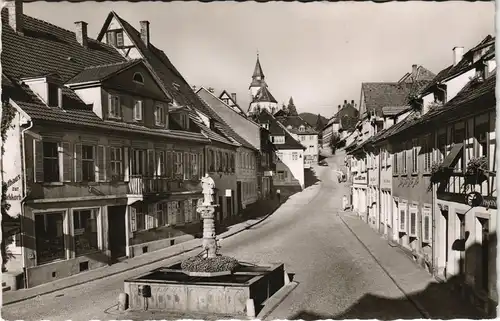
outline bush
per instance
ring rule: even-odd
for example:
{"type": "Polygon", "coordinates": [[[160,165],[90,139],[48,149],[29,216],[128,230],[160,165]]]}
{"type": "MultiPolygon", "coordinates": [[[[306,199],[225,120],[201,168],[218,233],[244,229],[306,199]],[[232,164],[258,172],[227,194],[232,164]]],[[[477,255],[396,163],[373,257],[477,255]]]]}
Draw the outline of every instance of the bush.
{"type": "Polygon", "coordinates": [[[215,272],[232,271],[239,266],[239,262],[235,258],[224,256],[218,256],[214,258],[205,258],[200,256],[196,256],[187,259],[181,263],[181,268],[186,271],[193,272],[215,272]]]}

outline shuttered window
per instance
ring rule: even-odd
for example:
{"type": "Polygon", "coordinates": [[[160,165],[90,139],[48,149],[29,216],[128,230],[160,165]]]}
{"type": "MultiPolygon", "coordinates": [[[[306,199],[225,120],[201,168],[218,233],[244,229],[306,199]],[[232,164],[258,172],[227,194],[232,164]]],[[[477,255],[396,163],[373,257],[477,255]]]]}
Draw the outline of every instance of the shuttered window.
{"type": "Polygon", "coordinates": [[[185,152],[183,155],[183,163],[185,164],[184,169],[184,179],[187,180],[191,179],[191,167],[189,163],[190,161],[189,153],[185,152]]]}

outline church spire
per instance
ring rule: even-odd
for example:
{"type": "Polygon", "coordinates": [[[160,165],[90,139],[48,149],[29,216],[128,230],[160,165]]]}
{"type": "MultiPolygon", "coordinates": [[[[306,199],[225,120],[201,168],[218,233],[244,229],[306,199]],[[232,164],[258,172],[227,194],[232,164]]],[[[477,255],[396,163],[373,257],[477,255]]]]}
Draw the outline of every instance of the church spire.
{"type": "MultiPolygon", "coordinates": [[[[257,59],[254,71],[252,76],[252,80],[249,89],[252,88],[257,88],[254,90],[258,90],[262,87],[267,87],[267,85],[264,79],[265,77],[263,72],[262,69],[259,58],[259,54],[257,51],[257,59]]],[[[251,94],[254,96],[255,94],[256,93],[251,94]]]]}
{"type": "Polygon", "coordinates": [[[252,78],[255,79],[259,80],[264,79],[264,75],[262,69],[259,58],[259,54],[257,51],[257,59],[254,71],[252,78]]]}

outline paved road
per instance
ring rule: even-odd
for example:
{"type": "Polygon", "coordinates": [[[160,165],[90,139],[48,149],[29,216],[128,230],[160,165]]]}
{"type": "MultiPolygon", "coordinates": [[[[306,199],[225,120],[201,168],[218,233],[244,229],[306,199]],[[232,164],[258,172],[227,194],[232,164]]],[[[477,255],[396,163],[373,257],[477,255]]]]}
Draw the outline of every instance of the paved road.
{"type": "MultiPolygon", "coordinates": [[[[222,252],[248,262],[262,262],[277,261],[284,262],[287,270],[295,274],[294,280],[300,284],[267,319],[290,319],[295,318],[310,319],[333,318],[338,317],[345,311],[354,306],[357,301],[367,294],[389,298],[404,298],[403,294],[393,282],[383,271],[362,245],[335,214],[335,210],[340,208],[342,189],[337,185],[336,174],[331,170],[343,161],[341,156],[328,160],[332,166],[315,168],[320,182],[293,196],[274,214],[262,223],[231,238],[222,241],[222,252]]],[[[111,319],[116,317],[104,311],[116,304],[116,299],[123,286],[122,280],[174,261],[167,260],[148,267],[139,269],[105,279],[53,293],[34,299],[7,306],[2,309],[2,317],[7,320],[21,319],[26,320],[44,319],[55,320],[69,320],[111,319]]],[[[350,311],[354,317],[362,317],[364,311],[377,310],[388,319],[409,317],[414,318],[419,315],[417,310],[409,301],[402,299],[400,303],[389,307],[378,306],[377,300],[372,301],[373,307],[367,310],[365,305],[362,311],[350,311]]]]}

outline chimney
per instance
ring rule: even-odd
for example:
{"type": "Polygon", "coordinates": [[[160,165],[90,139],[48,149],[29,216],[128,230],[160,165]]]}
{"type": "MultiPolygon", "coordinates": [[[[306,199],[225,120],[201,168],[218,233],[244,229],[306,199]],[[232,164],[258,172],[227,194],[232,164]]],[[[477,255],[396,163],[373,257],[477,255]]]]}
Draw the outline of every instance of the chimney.
{"type": "Polygon", "coordinates": [[[464,49],[463,47],[454,47],[453,50],[453,58],[454,58],[453,63],[454,67],[456,65],[462,60],[464,49]]]}
{"type": "Polygon", "coordinates": [[[413,64],[412,67],[412,74],[414,77],[417,73],[417,68],[418,68],[417,64],[413,64]]]}
{"type": "Polygon", "coordinates": [[[237,99],[236,93],[231,93],[231,97],[234,103],[236,104],[237,102],[236,97],[237,99]]]}
{"type": "Polygon", "coordinates": [[[20,34],[23,34],[23,4],[21,0],[14,0],[10,1],[6,1],[6,6],[8,9],[8,18],[9,24],[14,30],[15,31],[20,34]]]}
{"type": "Polygon", "coordinates": [[[75,31],[76,39],[80,45],[81,45],[86,48],[87,48],[88,44],[87,27],[87,23],[83,21],[76,21],[75,24],[76,29],[75,31]]]}
{"type": "Polygon", "coordinates": [[[354,106],[354,100],[351,100],[351,105],[354,106]]]}
{"type": "Polygon", "coordinates": [[[195,85],[192,86],[193,91],[196,91],[197,90],[197,86],[195,85]]]}
{"type": "Polygon", "coordinates": [[[210,87],[209,86],[208,90],[210,93],[214,93],[214,88],[210,87]]]}
{"type": "Polygon", "coordinates": [[[149,21],[140,21],[141,30],[140,32],[142,41],[143,41],[146,46],[149,46],[150,40],[149,21]]]}

